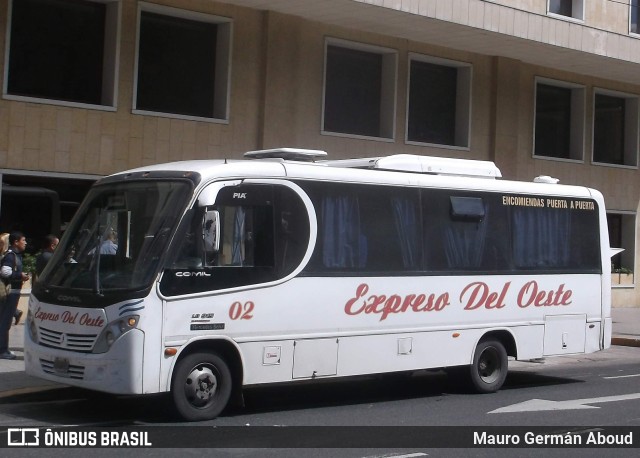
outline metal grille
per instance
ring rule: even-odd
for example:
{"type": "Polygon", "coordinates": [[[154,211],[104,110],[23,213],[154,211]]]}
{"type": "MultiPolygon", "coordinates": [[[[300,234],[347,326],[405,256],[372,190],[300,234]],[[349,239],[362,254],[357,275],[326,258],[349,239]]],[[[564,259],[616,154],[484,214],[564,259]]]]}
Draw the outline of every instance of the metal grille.
{"type": "Polygon", "coordinates": [[[43,371],[48,374],[74,379],[81,380],[84,378],[85,366],[77,365],[68,365],[68,369],[64,372],[59,371],[55,369],[53,361],[48,360],[40,358],[40,363],[43,371]]]}
{"type": "Polygon", "coordinates": [[[92,349],[98,337],[98,334],[72,334],[55,331],[41,327],[39,330],[40,344],[48,347],[89,353],[92,349]]]}

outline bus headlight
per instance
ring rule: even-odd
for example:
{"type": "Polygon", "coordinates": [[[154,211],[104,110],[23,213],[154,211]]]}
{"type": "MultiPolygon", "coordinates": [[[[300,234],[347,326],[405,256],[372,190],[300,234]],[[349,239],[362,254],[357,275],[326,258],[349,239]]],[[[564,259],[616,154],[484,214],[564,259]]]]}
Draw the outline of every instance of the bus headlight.
{"type": "Polygon", "coordinates": [[[94,347],[93,353],[102,353],[107,352],[114,343],[123,335],[129,331],[137,327],[139,320],[139,316],[135,315],[131,315],[114,321],[108,324],[98,338],[94,347]]]}

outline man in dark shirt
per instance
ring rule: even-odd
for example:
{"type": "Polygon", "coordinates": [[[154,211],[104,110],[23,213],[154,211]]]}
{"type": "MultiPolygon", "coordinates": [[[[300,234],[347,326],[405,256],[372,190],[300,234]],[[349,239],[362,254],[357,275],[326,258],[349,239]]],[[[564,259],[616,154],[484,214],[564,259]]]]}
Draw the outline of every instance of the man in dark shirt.
{"type": "Polygon", "coordinates": [[[9,248],[2,260],[0,267],[0,275],[3,280],[11,283],[11,290],[4,303],[0,304],[0,359],[16,359],[16,355],[9,350],[9,332],[17,307],[23,282],[28,280],[29,276],[22,271],[22,256],[27,244],[24,234],[20,232],[12,232],[9,236],[9,248]]]}
{"type": "Polygon", "coordinates": [[[46,265],[52,256],[54,251],[58,245],[59,239],[54,235],[50,234],[45,237],[43,248],[41,252],[37,255],[35,267],[36,271],[36,281],[40,276],[46,265]]]}

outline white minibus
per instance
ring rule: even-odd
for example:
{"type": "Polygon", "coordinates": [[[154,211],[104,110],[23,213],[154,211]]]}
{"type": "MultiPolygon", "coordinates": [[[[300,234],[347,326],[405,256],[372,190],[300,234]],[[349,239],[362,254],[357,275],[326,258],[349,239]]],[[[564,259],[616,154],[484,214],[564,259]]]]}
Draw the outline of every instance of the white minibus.
{"type": "Polygon", "coordinates": [[[115,394],[170,393],[178,413],[188,421],[216,418],[234,396],[247,386],[437,368],[458,368],[477,392],[494,392],[504,384],[510,359],[528,360],[557,355],[590,353],[610,347],[610,250],[603,196],[598,191],[580,186],[566,186],[547,176],[528,182],[506,181],[492,162],[407,155],[331,161],[321,151],[286,148],[248,152],[243,160],[185,161],[139,168],[102,178],[90,190],[31,295],[25,334],[25,359],[27,374],[62,383],[115,394]]]}

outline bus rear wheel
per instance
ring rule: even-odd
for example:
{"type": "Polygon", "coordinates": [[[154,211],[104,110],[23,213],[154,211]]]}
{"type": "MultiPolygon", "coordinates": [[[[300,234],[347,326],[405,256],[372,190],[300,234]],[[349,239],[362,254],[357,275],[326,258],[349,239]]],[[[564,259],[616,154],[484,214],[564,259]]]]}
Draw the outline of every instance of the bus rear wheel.
{"type": "Polygon", "coordinates": [[[232,389],[232,377],[228,366],[224,360],[215,353],[194,353],[183,358],[177,364],[172,381],[171,391],[175,407],[180,415],[187,421],[198,421],[215,419],[223,410],[229,401],[232,389]]]}
{"type": "Polygon", "coordinates": [[[502,343],[497,340],[489,339],[480,342],[477,346],[474,355],[473,362],[470,368],[470,380],[473,389],[480,393],[491,393],[499,390],[505,381],[508,369],[508,362],[507,353],[502,343]]]}

